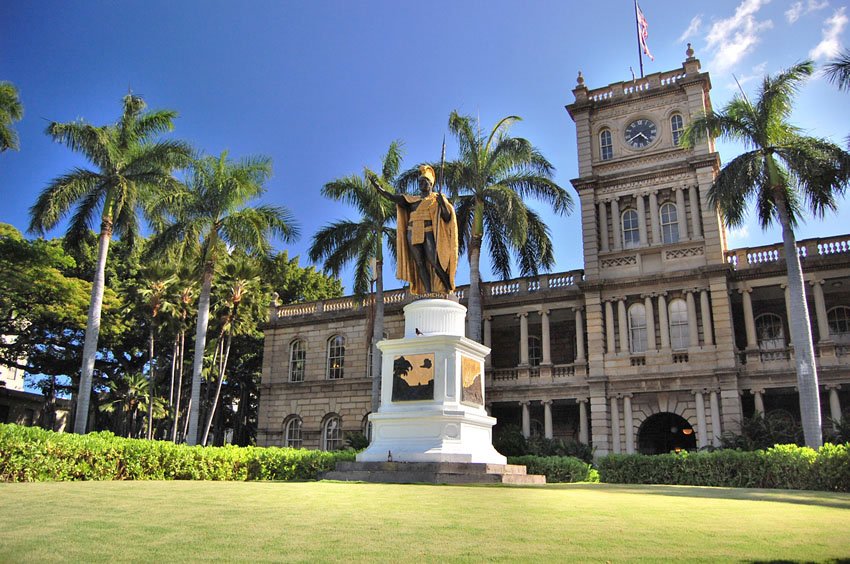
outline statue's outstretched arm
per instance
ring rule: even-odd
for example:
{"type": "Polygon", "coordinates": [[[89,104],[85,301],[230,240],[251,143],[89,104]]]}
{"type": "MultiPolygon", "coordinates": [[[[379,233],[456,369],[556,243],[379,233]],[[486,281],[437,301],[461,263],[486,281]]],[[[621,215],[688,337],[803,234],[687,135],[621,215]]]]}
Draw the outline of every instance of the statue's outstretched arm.
{"type": "Polygon", "coordinates": [[[407,202],[402,195],[395,194],[391,193],[385,190],[381,187],[379,182],[376,176],[372,174],[368,175],[369,180],[372,185],[378,192],[382,196],[394,202],[398,205],[402,205],[407,206],[407,202]]]}

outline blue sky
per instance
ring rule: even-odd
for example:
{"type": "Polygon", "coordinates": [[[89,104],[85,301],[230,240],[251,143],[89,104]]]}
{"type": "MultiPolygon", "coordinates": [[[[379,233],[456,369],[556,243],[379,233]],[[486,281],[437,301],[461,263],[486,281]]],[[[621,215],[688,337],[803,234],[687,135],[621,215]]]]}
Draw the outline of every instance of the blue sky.
{"type": "MultiPolygon", "coordinates": [[[[327,222],[354,215],[354,211],[319,196],[324,182],[361,171],[364,165],[376,168],[392,139],[405,141],[405,167],[437,158],[451,110],[479,117],[484,128],[511,113],[524,118],[511,132],[530,139],[557,168],[556,181],[574,194],[569,181],[577,176],[574,126],[563,106],[571,102],[577,71],[582,70],[590,89],[629,78],[638,67],[633,5],[630,0],[579,3],[558,1],[316,2],[115,1],[0,2],[0,78],[17,84],[26,111],[18,126],[22,150],[0,154],[0,221],[26,229],[29,207],[50,179],[86,162],[42,133],[48,122],[81,118],[98,125],[118,117],[121,97],[131,88],[154,108],[170,108],[180,112],[174,135],[213,155],[227,148],[233,157],[261,154],[271,156],[275,170],[264,201],[289,207],[300,218],[302,238],[288,247],[291,255],[305,255],[313,234],[327,222]]],[[[656,60],[644,62],[647,74],[681,67],[687,41],[712,77],[715,108],[726,102],[735,92],[734,74],[749,92],[764,73],[773,73],[809,56],[821,63],[849,44],[847,5],[833,0],[759,0],[696,2],[646,0],[640,5],[650,25],[648,42],[656,60]]],[[[850,132],[850,97],[817,77],[802,89],[793,120],[809,133],[842,142],[850,132]]],[[[579,214],[547,218],[554,237],[558,271],[582,268],[579,214]]],[[[841,211],[823,221],[809,220],[797,230],[799,239],[850,232],[850,205],[844,200],[841,211]]],[[[763,232],[754,221],[729,239],[732,246],[751,246],[779,241],[778,230],[763,232]]],[[[735,156],[739,147],[720,145],[723,162],[735,156]]],[[[386,269],[387,287],[398,287],[390,264],[386,269]]],[[[457,283],[468,283],[467,269],[460,270],[457,283]]],[[[448,159],[456,149],[448,138],[448,159]]]]}

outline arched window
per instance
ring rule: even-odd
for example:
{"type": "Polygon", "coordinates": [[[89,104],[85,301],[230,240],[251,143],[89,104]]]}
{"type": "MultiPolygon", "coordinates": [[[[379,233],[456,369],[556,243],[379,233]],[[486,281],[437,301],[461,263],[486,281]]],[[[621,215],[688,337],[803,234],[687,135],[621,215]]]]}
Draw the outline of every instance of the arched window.
{"type": "Polygon", "coordinates": [[[680,298],[671,300],[668,306],[668,316],[671,346],[673,350],[683,350],[688,348],[690,340],[689,336],[688,317],[687,306],[685,300],[680,298]]]}
{"type": "Polygon", "coordinates": [[[528,336],[528,360],[530,366],[539,366],[542,358],[542,350],[540,337],[535,336],[528,336]]]}
{"type": "Polygon", "coordinates": [[[295,448],[302,448],[302,419],[296,415],[293,415],[288,418],[285,424],[284,433],[284,446],[295,448]]]}
{"type": "Polygon", "coordinates": [[[850,343],[850,307],[844,306],[838,306],[829,310],[827,315],[830,337],[833,340],[841,344],[850,343]]]}
{"type": "Polygon", "coordinates": [[[340,417],[335,415],[332,415],[325,420],[322,430],[322,442],[321,446],[322,450],[328,451],[337,450],[343,446],[343,438],[342,425],[340,417]]]}
{"type": "Polygon", "coordinates": [[[624,248],[631,248],[639,246],[640,242],[639,227],[639,217],[637,213],[634,209],[627,209],[622,214],[622,230],[623,244],[624,248]]]}
{"type": "Polygon", "coordinates": [[[370,414],[368,414],[363,417],[361,424],[361,431],[365,437],[366,437],[367,441],[371,443],[372,438],[373,426],[372,422],[368,419],[370,414]]]}
{"type": "Polygon", "coordinates": [[[684,127],[683,126],[683,119],[681,115],[677,113],[672,115],[670,119],[673,144],[679,146],[684,127]]]}
{"type": "Polygon", "coordinates": [[[345,337],[337,335],[328,339],[327,362],[327,379],[342,379],[344,375],[345,337]]]}
{"type": "Polygon", "coordinates": [[[609,160],[613,158],[612,134],[609,129],[604,129],[599,133],[600,155],[601,160],[609,160]]]}
{"type": "Polygon", "coordinates": [[[290,354],[289,377],[289,382],[303,382],[304,380],[306,357],[306,346],[303,340],[297,339],[290,344],[290,354]]]}
{"type": "Polygon", "coordinates": [[[661,229],[662,241],[667,244],[678,242],[679,238],[678,222],[677,209],[675,204],[667,202],[663,204],[660,208],[661,229]]]}
{"type": "Polygon", "coordinates": [[[647,329],[645,308],[643,304],[633,304],[628,311],[628,319],[630,346],[631,353],[641,353],[647,351],[647,329]]]}
{"type": "Polygon", "coordinates": [[[759,349],[763,351],[780,350],[786,348],[786,344],[782,320],[779,315],[768,313],[759,315],[755,320],[755,323],[759,349]]]}

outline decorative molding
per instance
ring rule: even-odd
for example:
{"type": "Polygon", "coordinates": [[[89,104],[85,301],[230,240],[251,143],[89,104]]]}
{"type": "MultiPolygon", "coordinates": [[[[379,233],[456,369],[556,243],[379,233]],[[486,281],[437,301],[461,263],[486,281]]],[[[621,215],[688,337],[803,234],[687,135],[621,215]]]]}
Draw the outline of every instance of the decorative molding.
{"type": "Polygon", "coordinates": [[[704,255],[704,247],[692,247],[688,248],[667,250],[665,253],[665,260],[671,260],[700,256],[704,255]]]}
{"type": "Polygon", "coordinates": [[[627,256],[607,259],[601,259],[601,268],[613,268],[627,266],[633,266],[637,265],[637,257],[638,256],[634,255],[627,256]]]}

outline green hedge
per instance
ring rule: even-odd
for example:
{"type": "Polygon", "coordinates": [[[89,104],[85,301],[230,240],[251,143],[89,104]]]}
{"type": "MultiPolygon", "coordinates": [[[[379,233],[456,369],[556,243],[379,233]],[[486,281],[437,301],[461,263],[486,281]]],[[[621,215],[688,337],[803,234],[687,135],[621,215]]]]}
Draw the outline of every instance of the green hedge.
{"type": "Polygon", "coordinates": [[[609,455],[601,458],[598,463],[601,482],[614,483],[661,484],[761,488],[801,489],[850,492],[850,443],[841,445],[826,444],[817,451],[810,448],[793,445],[777,445],[766,450],[748,451],[730,450],[654,455],[609,455]]]}
{"type": "Polygon", "coordinates": [[[565,456],[550,456],[546,457],[528,455],[524,456],[508,457],[508,464],[526,465],[527,473],[532,474],[542,474],[546,476],[548,483],[588,482],[598,482],[599,478],[596,470],[589,464],[577,458],[565,456]]]}
{"type": "Polygon", "coordinates": [[[0,424],[0,482],[90,480],[183,480],[315,480],[320,472],[332,470],[337,462],[354,460],[354,453],[349,451],[325,452],[299,449],[268,447],[191,447],[168,442],[121,438],[107,432],[79,435],[51,432],[39,428],[0,424]]]}

